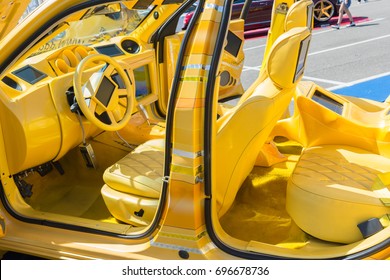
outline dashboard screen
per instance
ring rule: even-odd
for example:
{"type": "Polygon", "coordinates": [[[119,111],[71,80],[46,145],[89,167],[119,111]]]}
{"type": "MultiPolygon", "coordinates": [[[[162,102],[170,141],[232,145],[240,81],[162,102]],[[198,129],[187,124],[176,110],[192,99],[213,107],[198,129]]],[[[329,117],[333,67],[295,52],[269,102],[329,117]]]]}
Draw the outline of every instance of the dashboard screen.
{"type": "Polygon", "coordinates": [[[235,57],[237,57],[238,54],[241,46],[242,40],[232,32],[230,31],[228,31],[227,40],[227,44],[225,48],[225,50],[235,57]]]}
{"type": "Polygon", "coordinates": [[[311,30],[312,30],[313,14],[314,9],[314,5],[312,4],[310,4],[307,8],[307,27],[311,30]]]}
{"type": "Polygon", "coordinates": [[[146,66],[142,66],[133,70],[134,72],[135,81],[136,89],[136,98],[140,98],[145,96],[151,93],[151,87],[150,83],[149,70],[147,64],[146,66]]]}
{"type": "Polygon", "coordinates": [[[47,76],[47,75],[39,71],[31,66],[27,65],[11,73],[18,77],[31,84],[34,84],[47,76]]]}
{"type": "Polygon", "coordinates": [[[340,115],[342,115],[343,109],[343,104],[340,103],[336,101],[324,94],[320,92],[316,91],[313,96],[312,99],[313,100],[332,111],[340,115]]]}
{"type": "Polygon", "coordinates": [[[311,37],[309,36],[302,41],[301,41],[298,59],[297,64],[296,72],[295,73],[294,82],[302,76],[304,71],[306,60],[307,54],[309,47],[311,37]]]}
{"type": "Polygon", "coordinates": [[[112,95],[115,89],[115,85],[106,77],[103,77],[103,79],[96,94],[96,98],[105,106],[108,106],[109,103],[112,95]]]}
{"type": "Polygon", "coordinates": [[[117,56],[122,55],[124,54],[122,50],[116,45],[115,44],[111,44],[111,45],[100,46],[96,47],[95,48],[98,53],[103,54],[108,56],[113,57],[117,56]]]}

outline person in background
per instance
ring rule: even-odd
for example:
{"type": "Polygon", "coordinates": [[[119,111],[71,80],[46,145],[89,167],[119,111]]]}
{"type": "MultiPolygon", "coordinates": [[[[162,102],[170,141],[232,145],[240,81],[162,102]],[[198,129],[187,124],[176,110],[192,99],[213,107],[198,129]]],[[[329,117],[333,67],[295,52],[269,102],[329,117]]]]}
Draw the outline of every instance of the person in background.
{"type": "Polygon", "coordinates": [[[338,21],[336,25],[332,25],[332,28],[339,29],[340,29],[340,25],[343,17],[344,12],[348,15],[350,22],[349,27],[352,27],[356,25],[354,22],[351,12],[349,10],[349,6],[351,5],[351,1],[353,0],[341,0],[341,3],[339,11],[339,16],[338,21]]]}

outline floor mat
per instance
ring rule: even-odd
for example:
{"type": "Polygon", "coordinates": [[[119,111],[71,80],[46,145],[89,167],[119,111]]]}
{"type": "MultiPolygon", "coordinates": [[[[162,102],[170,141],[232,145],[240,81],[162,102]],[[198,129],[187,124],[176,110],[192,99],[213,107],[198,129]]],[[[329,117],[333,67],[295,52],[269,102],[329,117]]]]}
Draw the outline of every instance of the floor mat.
{"type": "Polygon", "coordinates": [[[271,244],[278,244],[285,247],[292,246],[299,246],[306,242],[306,236],[294,223],[286,211],[285,206],[287,181],[290,176],[302,150],[301,145],[278,137],[275,141],[280,152],[288,156],[288,160],[270,167],[255,167],[243,184],[237,195],[234,203],[227,213],[221,219],[221,224],[225,231],[233,237],[247,241],[256,241],[271,244]]]}
{"type": "Polygon", "coordinates": [[[63,158],[59,161],[65,172],[63,175],[54,170],[42,178],[38,173],[31,174],[24,180],[33,186],[33,196],[30,198],[26,198],[26,202],[33,208],[41,211],[83,218],[87,218],[99,221],[118,223],[111,215],[104,203],[100,191],[104,183],[102,176],[105,169],[113,163],[125,155],[125,151],[110,147],[102,143],[94,142],[93,145],[97,159],[98,165],[96,169],[92,168],[87,168],[78,149],[72,150],[63,158]]]}

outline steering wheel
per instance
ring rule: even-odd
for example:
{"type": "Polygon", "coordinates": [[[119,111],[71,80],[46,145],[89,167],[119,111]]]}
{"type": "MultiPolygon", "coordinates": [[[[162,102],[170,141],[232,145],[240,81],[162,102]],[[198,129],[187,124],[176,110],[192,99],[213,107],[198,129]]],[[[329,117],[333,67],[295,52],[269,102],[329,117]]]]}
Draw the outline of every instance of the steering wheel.
{"type": "Polygon", "coordinates": [[[109,56],[98,54],[93,54],[84,58],[78,65],[74,74],[73,84],[75,93],[75,97],[79,107],[86,118],[93,124],[102,129],[108,131],[114,131],[122,129],[129,121],[131,117],[135,94],[134,85],[132,85],[127,74],[119,64],[109,56]],[[92,71],[87,69],[97,69],[87,80],[83,79],[86,74],[92,71]],[[121,82],[116,83],[113,79],[114,75],[118,78],[114,79],[121,82]]]}

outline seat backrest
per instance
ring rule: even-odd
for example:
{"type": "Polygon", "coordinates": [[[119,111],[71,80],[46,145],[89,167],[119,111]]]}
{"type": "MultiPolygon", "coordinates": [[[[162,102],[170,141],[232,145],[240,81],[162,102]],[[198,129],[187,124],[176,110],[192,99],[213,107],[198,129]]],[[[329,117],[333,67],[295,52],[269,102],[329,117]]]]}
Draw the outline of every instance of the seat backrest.
{"type": "Polygon", "coordinates": [[[293,28],[298,27],[303,27],[305,26],[312,30],[313,20],[313,16],[314,6],[312,1],[310,0],[300,0],[300,1],[293,3],[287,12],[285,20],[284,28],[285,32],[293,28]]]}
{"type": "Polygon", "coordinates": [[[252,169],[257,156],[262,147],[267,140],[273,127],[288,107],[295,90],[296,84],[302,76],[309,43],[311,36],[310,31],[306,26],[292,29],[279,37],[271,48],[266,64],[267,79],[257,85],[252,94],[217,120],[216,157],[216,187],[214,191],[216,199],[218,215],[222,216],[231,205],[239,188],[252,169]]]}
{"type": "MultiPolygon", "coordinates": [[[[288,10],[284,20],[284,26],[282,31],[281,29],[282,34],[294,28],[299,27],[308,27],[311,31],[313,22],[313,2],[310,0],[300,0],[300,1],[293,3],[288,10]]],[[[267,77],[267,73],[264,69],[260,69],[259,75],[255,82],[248,88],[240,98],[239,102],[243,102],[246,98],[252,94],[257,85],[264,81],[267,77]]],[[[276,35],[272,36],[269,36],[268,40],[273,40],[276,35]]],[[[269,52],[265,51],[264,56],[264,60],[269,53],[269,52]]],[[[265,65],[266,61],[263,61],[263,65],[265,65]]]]}

